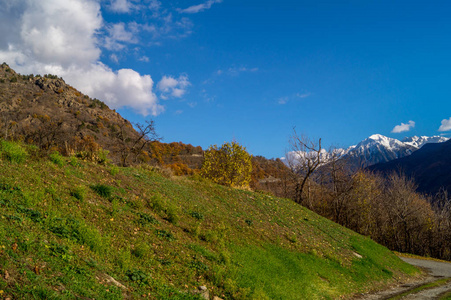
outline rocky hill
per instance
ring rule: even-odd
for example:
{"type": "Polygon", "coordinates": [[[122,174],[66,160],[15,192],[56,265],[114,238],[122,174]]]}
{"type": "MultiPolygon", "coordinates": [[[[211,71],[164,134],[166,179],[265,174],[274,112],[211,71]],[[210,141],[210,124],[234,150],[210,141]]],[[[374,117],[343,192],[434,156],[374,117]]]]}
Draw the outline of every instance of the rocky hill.
{"type": "Polygon", "coordinates": [[[41,149],[49,151],[57,150],[62,153],[70,155],[77,153],[97,159],[101,159],[106,153],[102,153],[101,149],[110,151],[108,157],[117,163],[124,165],[141,162],[168,163],[183,162],[192,167],[199,167],[201,160],[202,148],[180,143],[163,144],[158,142],[158,135],[152,121],[146,124],[139,124],[134,126],[100,100],[91,98],[83,94],[66,83],[63,79],[53,75],[20,75],[13,70],[4,62],[0,67],[0,138],[20,140],[37,145],[41,149]]]}

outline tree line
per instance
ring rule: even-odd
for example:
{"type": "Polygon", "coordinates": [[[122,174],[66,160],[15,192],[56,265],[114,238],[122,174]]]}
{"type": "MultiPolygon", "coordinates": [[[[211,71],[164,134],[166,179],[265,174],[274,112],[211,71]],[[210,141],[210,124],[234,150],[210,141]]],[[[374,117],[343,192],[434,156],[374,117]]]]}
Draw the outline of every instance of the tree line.
{"type": "Polygon", "coordinates": [[[364,235],[368,236],[392,250],[451,260],[451,197],[443,190],[433,197],[428,197],[416,192],[417,187],[414,181],[399,172],[384,175],[376,174],[363,170],[351,172],[347,165],[345,160],[338,157],[333,149],[325,153],[321,146],[321,140],[314,141],[304,136],[298,136],[295,131],[292,140],[293,145],[292,150],[297,152],[291,156],[290,166],[292,170],[291,187],[291,198],[296,202],[346,227],[364,235]]]}

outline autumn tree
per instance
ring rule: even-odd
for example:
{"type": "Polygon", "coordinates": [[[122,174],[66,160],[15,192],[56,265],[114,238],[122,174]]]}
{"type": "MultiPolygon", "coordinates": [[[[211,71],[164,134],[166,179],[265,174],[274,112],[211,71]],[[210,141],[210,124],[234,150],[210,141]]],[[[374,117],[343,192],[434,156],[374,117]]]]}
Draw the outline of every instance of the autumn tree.
{"type": "Polygon", "coordinates": [[[233,141],[229,143],[224,143],[220,148],[215,145],[209,147],[209,149],[204,152],[204,162],[201,171],[202,176],[211,180],[216,183],[228,186],[239,187],[248,187],[251,180],[252,167],[251,156],[244,147],[233,141]]]}

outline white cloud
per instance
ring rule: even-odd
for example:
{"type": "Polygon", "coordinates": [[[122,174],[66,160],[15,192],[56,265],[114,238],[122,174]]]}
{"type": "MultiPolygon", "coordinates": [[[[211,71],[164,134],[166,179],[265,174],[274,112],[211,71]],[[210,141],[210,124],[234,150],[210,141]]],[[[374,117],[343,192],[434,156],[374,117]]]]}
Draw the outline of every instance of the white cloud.
{"type": "Polygon", "coordinates": [[[119,107],[128,106],[133,108],[140,113],[144,115],[152,114],[157,115],[165,110],[159,103],[157,97],[152,91],[154,82],[149,75],[141,75],[135,71],[130,69],[121,69],[115,72],[100,62],[92,67],[89,71],[85,72],[82,77],[76,75],[76,70],[69,70],[64,77],[69,79],[76,86],[86,86],[85,90],[88,95],[101,99],[113,107],[119,107]]]}
{"type": "Polygon", "coordinates": [[[130,12],[131,8],[133,7],[131,3],[126,0],[112,0],[111,2],[110,9],[116,12],[122,13],[126,13],[130,12]]]}
{"type": "Polygon", "coordinates": [[[177,79],[171,76],[163,76],[163,77],[157,85],[157,87],[161,92],[161,98],[166,99],[168,99],[170,95],[171,96],[176,98],[180,98],[186,93],[186,89],[190,84],[187,75],[184,74],[180,76],[177,79]]]}
{"type": "Polygon", "coordinates": [[[1,55],[10,57],[16,55],[15,60],[19,63],[27,57],[31,55],[39,62],[47,64],[57,63],[65,67],[74,64],[86,66],[97,60],[100,55],[100,50],[97,46],[96,34],[103,21],[100,15],[100,6],[96,1],[82,0],[69,0],[65,1],[51,0],[45,1],[19,0],[9,7],[2,7],[0,11],[0,27],[8,28],[16,38],[12,38],[8,35],[1,35],[2,44],[7,44],[9,48],[1,47],[0,51],[1,55]],[[10,49],[14,47],[14,53],[10,49]]]}
{"type": "Polygon", "coordinates": [[[116,54],[112,54],[111,53],[110,58],[113,62],[118,63],[119,61],[119,59],[117,55],[116,54]]]}
{"type": "Polygon", "coordinates": [[[136,35],[139,29],[137,24],[133,22],[129,24],[129,30],[125,29],[125,24],[121,22],[122,23],[111,24],[113,25],[108,26],[107,30],[109,34],[105,39],[104,47],[110,50],[117,50],[115,51],[121,50],[125,47],[125,43],[134,44],[138,42],[136,35]]]}
{"type": "MultiPolygon", "coordinates": [[[[104,101],[112,108],[129,107],[144,115],[161,113],[164,109],[158,102],[158,98],[153,91],[154,82],[149,75],[141,75],[134,70],[124,69],[114,71],[100,61],[101,50],[99,46],[98,34],[102,31],[104,24],[98,0],[19,0],[9,1],[5,4],[0,6],[0,62],[7,62],[13,69],[24,74],[33,73],[43,74],[48,73],[55,74],[64,78],[67,82],[83,92],[104,101]]],[[[131,43],[135,41],[134,36],[120,23],[114,25],[110,28],[109,37],[116,42],[131,43]]],[[[179,78],[180,83],[169,91],[175,96],[181,95],[186,87],[179,78]]],[[[115,56],[110,56],[113,61],[115,56]]]]}
{"type": "Polygon", "coordinates": [[[441,121],[441,125],[438,130],[438,131],[442,132],[447,131],[451,131],[451,117],[448,119],[444,119],[441,121]]]}
{"type": "Polygon", "coordinates": [[[312,93],[306,93],[300,94],[302,93],[298,93],[297,92],[296,97],[301,98],[301,99],[306,98],[312,95],[310,94],[312,93]]]}
{"type": "Polygon", "coordinates": [[[149,57],[145,56],[140,57],[138,60],[144,62],[149,62],[150,61],[149,57]]]}
{"type": "Polygon", "coordinates": [[[161,2],[157,0],[151,0],[149,4],[149,9],[153,11],[157,11],[160,10],[161,6],[161,2]]]}
{"type": "MultiPolygon", "coordinates": [[[[246,72],[257,72],[259,69],[255,67],[254,68],[240,67],[239,68],[235,67],[232,67],[228,69],[228,71],[229,75],[233,76],[237,76],[241,73],[246,72]]],[[[219,72],[218,75],[220,75],[219,72]]]]}
{"type": "Polygon", "coordinates": [[[400,125],[396,125],[391,132],[393,133],[397,133],[406,132],[415,127],[415,122],[411,120],[406,124],[402,123],[400,125]]]}
{"type": "Polygon", "coordinates": [[[222,0],[209,0],[201,4],[191,6],[185,9],[178,10],[180,11],[178,12],[191,14],[198,13],[205,10],[210,9],[213,4],[222,2],[222,0]]]}
{"type": "Polygon", "coordinates": [[[298,99],[303,99],[311,96],[313,94],[309,93],[296,93],[296,94],[288,96],[280,97],[277,99],[277,103],[280,105],[284,105],[291,101],[298,99]]]}
{"type": "Polygon", "coordinates": [[[282,105],[286,104],[289,100],[289,98],[287,97],[280,97],[278,100],[278,104],[282,105]]]}
{"type": "MultiPolygon", "coordinates": [[[[187,18],[183,17],[178,20],[174,20],[172,13],[167,13],[163,15],[158,14],[155,18],[156,18],[152,24],[137,24],[137,28],[150,35],[152,40],[156,40],[165,38],[176,39],[184,38],[188,36],[192,33],[193,24],[191,20],[187,18]]],[[[153,41],[148,44],[160,44],[160,42],[153,41]]]]}

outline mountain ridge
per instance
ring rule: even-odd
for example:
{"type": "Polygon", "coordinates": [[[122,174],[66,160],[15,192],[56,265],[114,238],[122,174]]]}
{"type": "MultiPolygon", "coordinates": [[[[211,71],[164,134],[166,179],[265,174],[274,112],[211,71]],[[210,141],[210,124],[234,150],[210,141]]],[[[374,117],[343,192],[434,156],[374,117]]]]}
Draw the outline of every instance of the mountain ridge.
{"type": "MultiPolygon", "coordinates": [[[[376,164],[386,162],[411,155],[413,153],[423,147],[424,145],[432,143],[442,143],[451,139],[440,136],[417,136],[407,137],[400,141],[400,140],[392,138],[379,134],[374,134],[360,142],[347,148],[337,148],[330,151],[323,149],[321,151],[321,156],[322,164],[325,165],[333,159],[340,159],[345,161],[350,169],[354,171],[363,168],[376,164]]],[[[289,152],[287,155],[296,161],[296,152],[289,152]]],[[[284,162],[288,162],[286,158],[284,162]]]]}
{"type": "Polygon", "coordinates": [[[417,191],[424,194],[433,195],[441,191],[451,192],[451,139],[443,143],[434,143],[426,144],[420,149],[409,156],[383,163],[373,165],[368,168],[371,171],[387,174],[391,172],[400,172],[413,179],[418,186],[417,191]]]}

